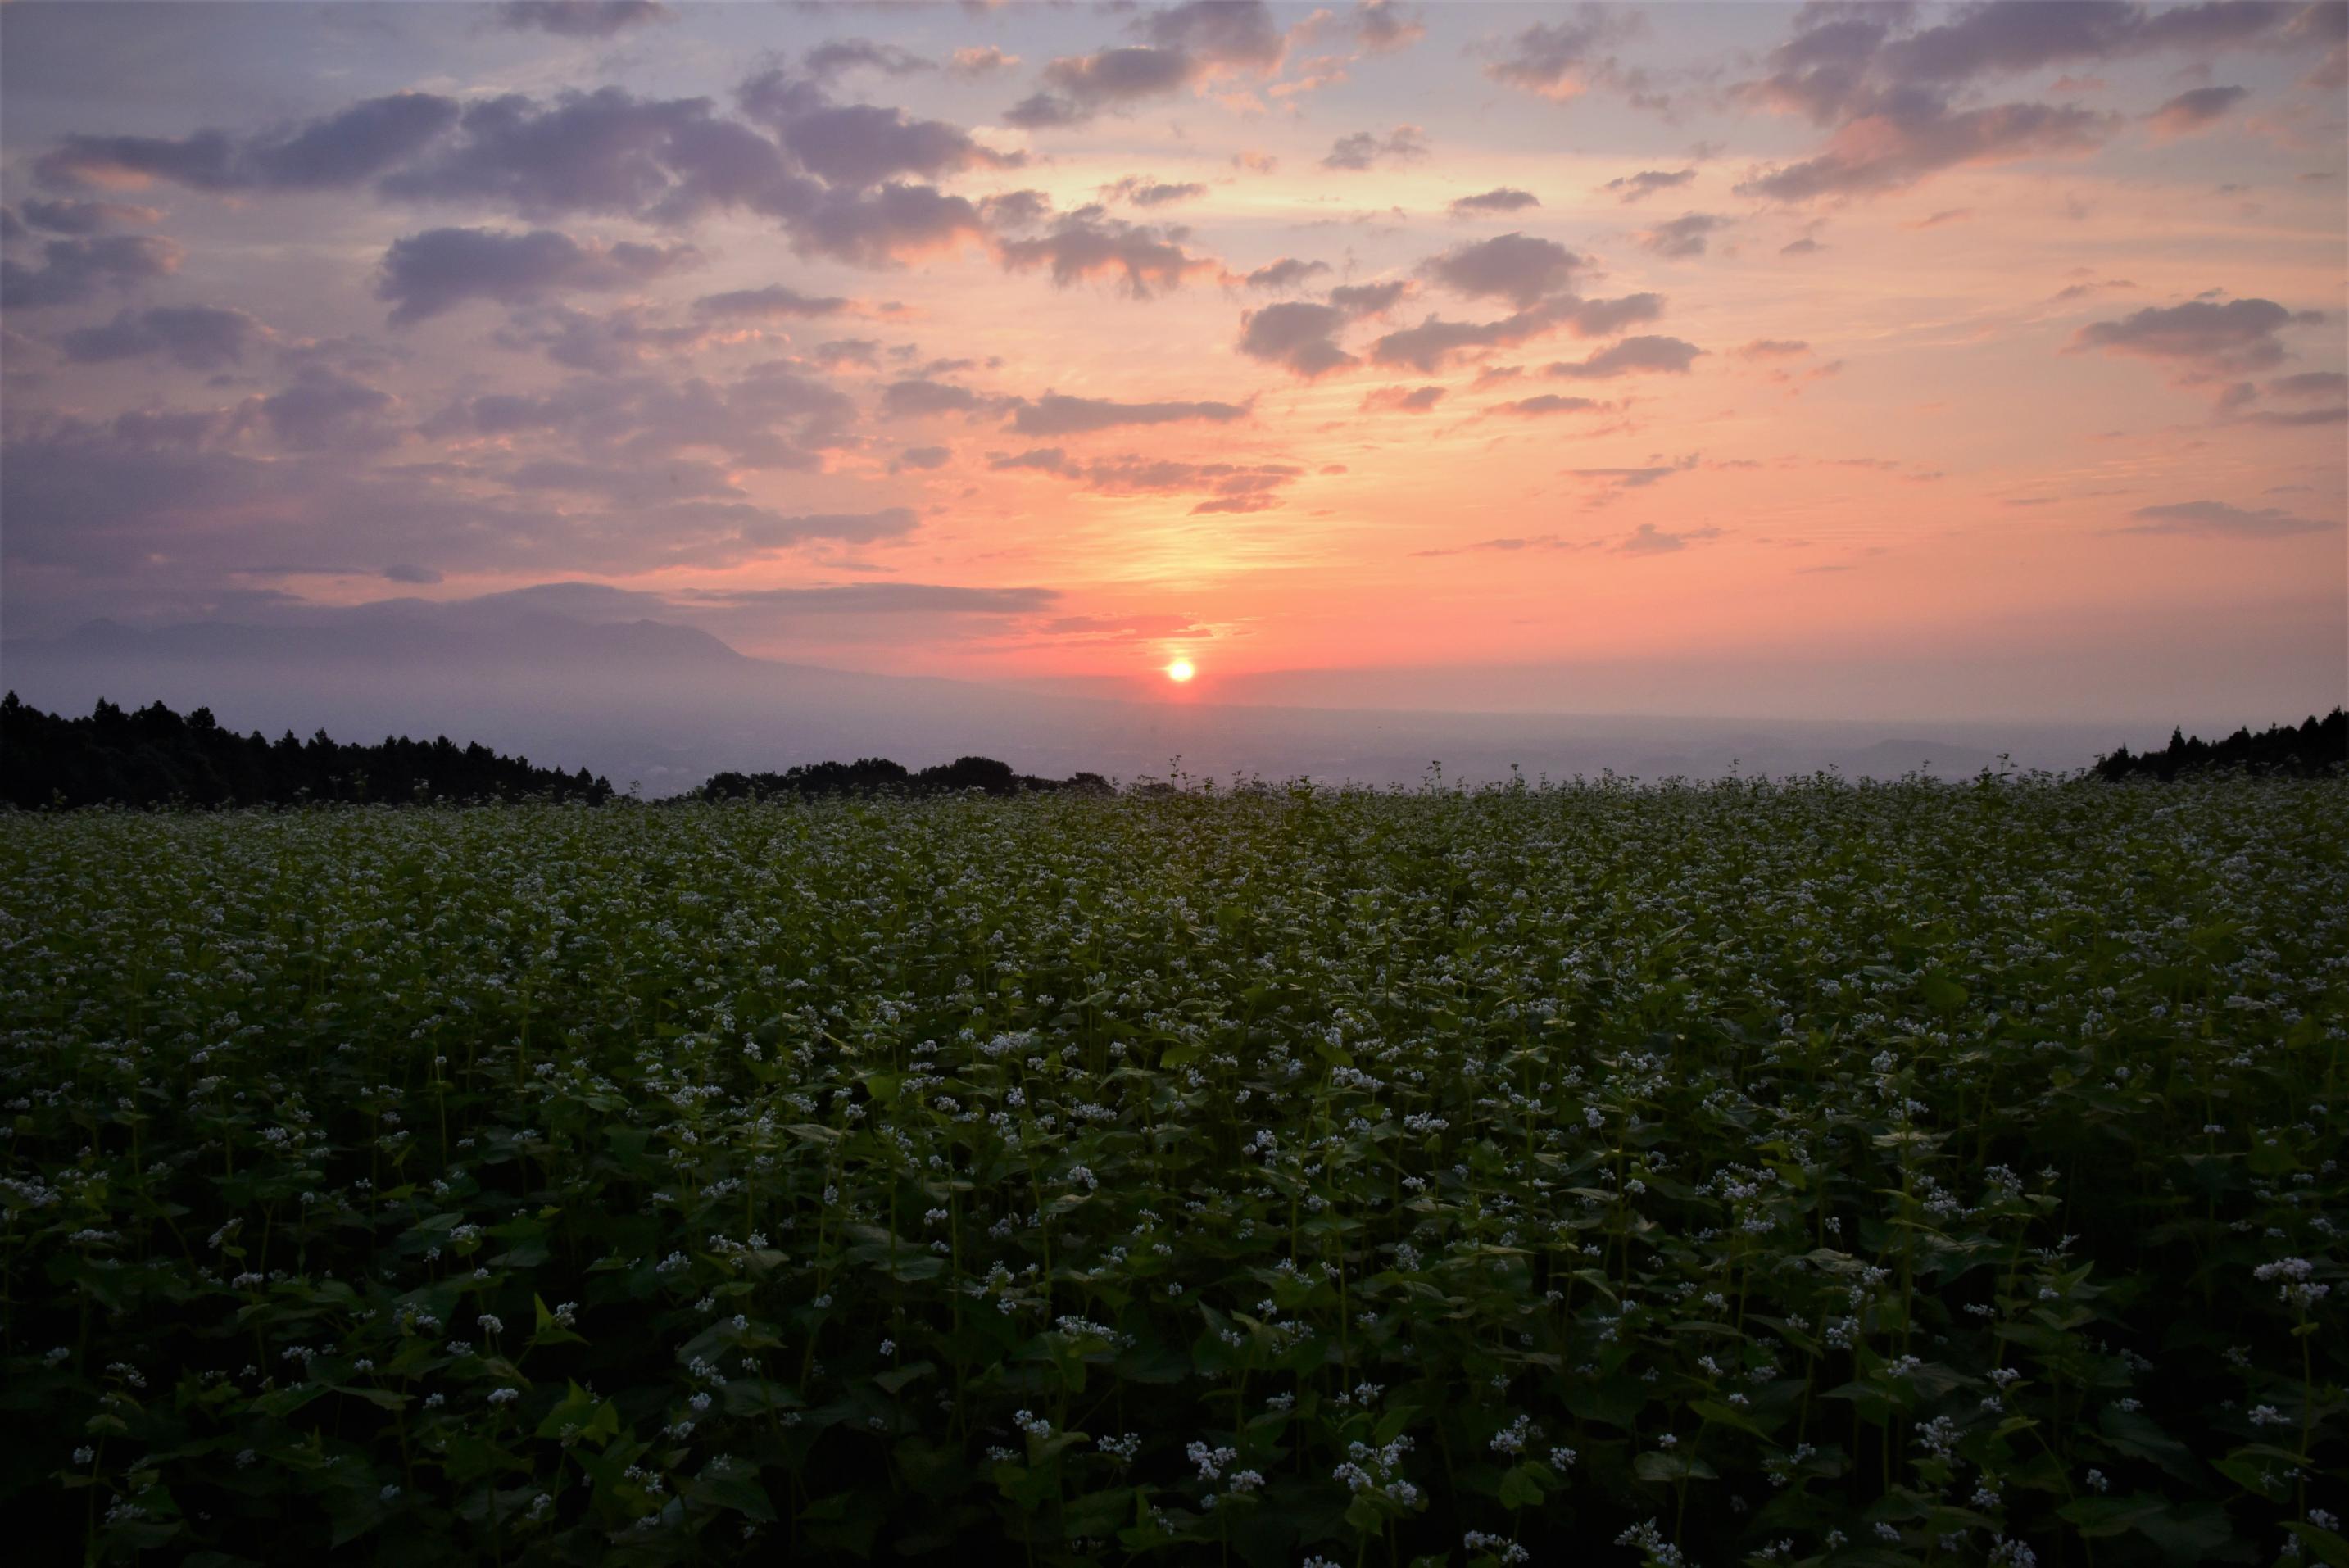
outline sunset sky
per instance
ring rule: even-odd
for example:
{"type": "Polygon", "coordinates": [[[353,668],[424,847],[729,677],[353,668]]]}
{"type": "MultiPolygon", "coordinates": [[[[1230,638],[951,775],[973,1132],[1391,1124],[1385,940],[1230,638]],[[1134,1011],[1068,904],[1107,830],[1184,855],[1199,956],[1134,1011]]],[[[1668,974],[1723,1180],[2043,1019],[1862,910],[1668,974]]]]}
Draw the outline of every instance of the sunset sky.
{"type": "Polygon", "coordinates": [[[2264,722],[2343,697],[2349,8],[2340,5],[55,5],[0,6],[0,191],[5,201],[0,604],[10,638],[60,636],[85,622],[295,621],[395,597],[462,601],[559,583],[583,613],[697,625],[749,654],[853,668],[1164,697],[1609,710],[2160,712],[2179,689],[2264,722]]]}

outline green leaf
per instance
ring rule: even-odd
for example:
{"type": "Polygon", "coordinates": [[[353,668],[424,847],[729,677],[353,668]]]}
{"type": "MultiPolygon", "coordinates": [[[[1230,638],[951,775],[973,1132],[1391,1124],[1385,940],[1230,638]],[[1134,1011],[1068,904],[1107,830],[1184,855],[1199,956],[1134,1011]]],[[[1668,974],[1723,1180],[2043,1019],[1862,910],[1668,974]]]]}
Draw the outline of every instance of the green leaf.
{"type": "Polygon", "coordinates": [[[1506,1471],[1499,1482],[1498,1498],[1503,1506],[1513,1511],[1527,1507],[1538,1506],[1544,1500],[1543,1490],[1525,1465],[1518,1465],[1506,1471]]]}
{"type": "Polygon", "coordinates": [[[1944,975],[1937,972],[1926,976],[1919,985],[1920,994],[1928,1006],[1943,1012],[1953,1011],[1967,1005],[1971,995],[1963,985],[1944,975]]]}

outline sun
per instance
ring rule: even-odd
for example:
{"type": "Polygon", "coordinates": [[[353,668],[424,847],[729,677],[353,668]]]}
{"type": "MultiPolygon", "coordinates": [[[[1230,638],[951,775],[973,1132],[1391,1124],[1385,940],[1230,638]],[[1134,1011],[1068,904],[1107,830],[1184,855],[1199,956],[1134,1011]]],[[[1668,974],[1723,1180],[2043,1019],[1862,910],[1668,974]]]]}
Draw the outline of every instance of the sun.
{"type": "Polygon", "coordinates": [[[1195,666],[1188,659],[1177,658],[1167,665],[1164,672],[1170,679],[1179,684],[1190,681],[1195,674],[1195,666]]]}

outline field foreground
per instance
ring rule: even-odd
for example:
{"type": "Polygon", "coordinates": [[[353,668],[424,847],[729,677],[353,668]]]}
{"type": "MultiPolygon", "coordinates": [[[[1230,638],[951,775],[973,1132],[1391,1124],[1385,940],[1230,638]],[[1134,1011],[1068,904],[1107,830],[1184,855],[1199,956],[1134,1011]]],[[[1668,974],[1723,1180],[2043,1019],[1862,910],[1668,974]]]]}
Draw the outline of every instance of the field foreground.
{"type": "Polygon", "coordinates": [[[0,1490],[18,1530],[54,1529],[97,1561],[590,1563],[921,1558],[1283,1563],[2039,1563],[2345,1561],[2343,1095],[2349,1094],[2349,783],[1597,786],[1460,794],[1297,791],[938,802],[0,817],[5,1326],[0,1490]]]}

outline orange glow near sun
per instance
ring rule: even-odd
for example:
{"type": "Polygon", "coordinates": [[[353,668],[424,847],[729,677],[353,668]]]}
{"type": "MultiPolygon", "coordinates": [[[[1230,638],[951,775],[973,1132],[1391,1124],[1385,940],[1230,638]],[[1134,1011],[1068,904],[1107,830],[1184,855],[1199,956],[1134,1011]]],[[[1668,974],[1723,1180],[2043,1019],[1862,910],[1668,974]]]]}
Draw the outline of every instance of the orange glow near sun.
{"type": "Polygon", "coordinates": [[[1170,679],[1179,684],[1190,681],[1195,673],[1195,667],[1189,660],[1178,657],[1165,667],[1165,673],[1170,679]]]}

